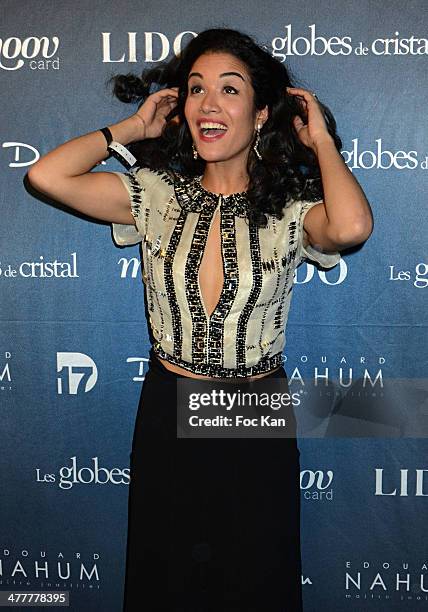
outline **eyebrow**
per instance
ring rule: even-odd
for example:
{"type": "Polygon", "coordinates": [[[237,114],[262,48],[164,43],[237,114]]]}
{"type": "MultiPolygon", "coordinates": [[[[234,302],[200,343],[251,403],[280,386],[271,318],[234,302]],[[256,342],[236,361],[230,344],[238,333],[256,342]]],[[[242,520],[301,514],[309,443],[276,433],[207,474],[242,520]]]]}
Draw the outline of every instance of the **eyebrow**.
{"type": "MultiPolygon", "coordinates": [[[[237,76],[243,80],[244,82],[245,80],[242,75],[237,72],[229,71],[231,72],[226,72],[219,75],[220,77],[233,76],[237,76]]],[[[203,76],[201,73],[197,72],[193,72],[189,74],[188,79],[189,81],[192,76],[197,76],[201,78],[203,78],[203,76]]]]}

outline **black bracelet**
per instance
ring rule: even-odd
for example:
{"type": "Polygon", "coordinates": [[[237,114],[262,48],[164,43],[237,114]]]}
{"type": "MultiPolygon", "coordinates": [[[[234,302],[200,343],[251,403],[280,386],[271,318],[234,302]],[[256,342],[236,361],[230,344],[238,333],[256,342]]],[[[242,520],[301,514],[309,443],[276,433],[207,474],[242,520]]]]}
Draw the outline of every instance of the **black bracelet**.
{"type": "Polygon", "coordinates": [[[108,127],[103,127],[105,128],[101,128],[100,130],[104,135],[106,139],[107,143],[107,146],[109,146],[113,140],[113,137],[111,132],[108,127]]]}

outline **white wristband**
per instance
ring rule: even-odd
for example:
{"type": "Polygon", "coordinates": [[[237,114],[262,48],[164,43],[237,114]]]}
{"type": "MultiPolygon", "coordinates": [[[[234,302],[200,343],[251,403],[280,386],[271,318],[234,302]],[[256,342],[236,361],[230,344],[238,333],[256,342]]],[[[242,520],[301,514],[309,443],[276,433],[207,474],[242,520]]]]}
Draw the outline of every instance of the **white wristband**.
{"type": "Polygon", "coordinates": [[[134,166],[137,160],[127,148],[121,144],[115,141],[113,141],[108,145],[107,149],[111,154],[111,155],[117,159],[122,163],[129,169],[134,166]]]}

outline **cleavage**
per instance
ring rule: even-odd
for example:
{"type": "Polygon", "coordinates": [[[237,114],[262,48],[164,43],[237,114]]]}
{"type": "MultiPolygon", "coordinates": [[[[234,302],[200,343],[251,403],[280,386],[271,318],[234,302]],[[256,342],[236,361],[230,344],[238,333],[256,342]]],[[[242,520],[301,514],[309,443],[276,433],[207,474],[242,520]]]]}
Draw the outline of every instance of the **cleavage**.
{"type": "Polygon", "coordinates": [[[223,262],[221,244],[220,216],[218,208],[214,214],[208,234],[198,272],[198,279],[200,291],[200,297],[208,317],[211,316],[219,302],[224,283],[223,262]]]}

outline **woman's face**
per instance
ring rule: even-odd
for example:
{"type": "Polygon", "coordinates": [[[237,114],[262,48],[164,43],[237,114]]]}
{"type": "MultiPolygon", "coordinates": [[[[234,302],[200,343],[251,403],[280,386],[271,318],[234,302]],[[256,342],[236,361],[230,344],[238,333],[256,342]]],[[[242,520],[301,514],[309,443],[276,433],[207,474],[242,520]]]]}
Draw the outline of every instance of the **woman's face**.
{"type": "Polygon", "coordinates": [[[200,156],[207,162],[225,161],[241,157],[245,163],[254,138],[257,123],[262,125],[267,117],[267,109],[261,113],[265,116],[257,121],[259,115],[254,106],[254,91],[245,64],[231,54],[225,53],[208,53],[200,56],[193,65],[188,77],[188,92],[184,110],[186,119],[196,148],[200,156]]]}

